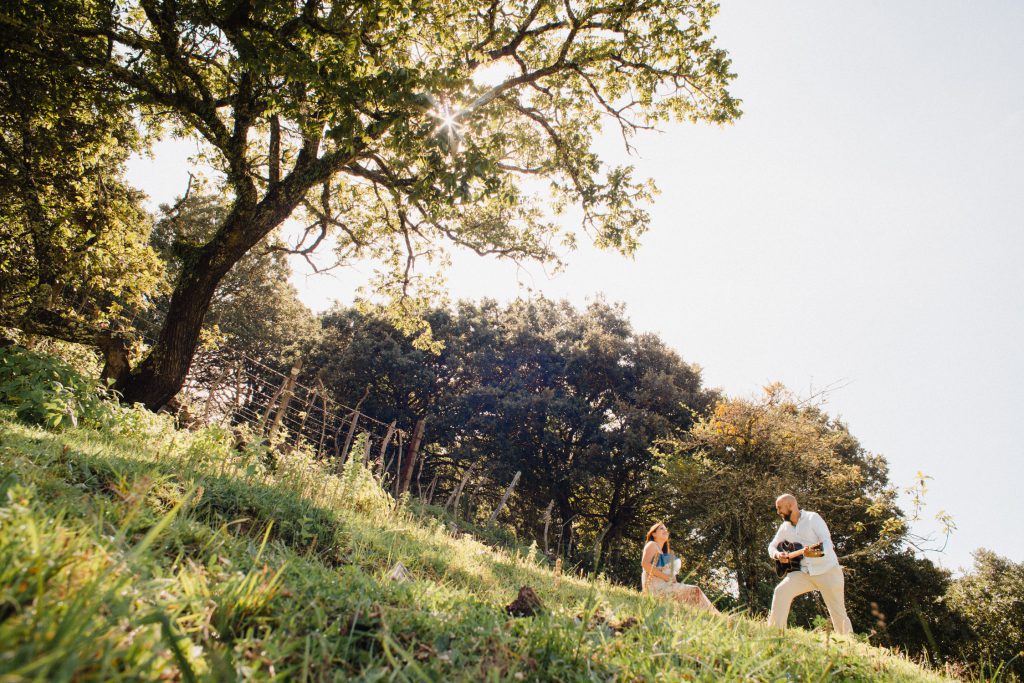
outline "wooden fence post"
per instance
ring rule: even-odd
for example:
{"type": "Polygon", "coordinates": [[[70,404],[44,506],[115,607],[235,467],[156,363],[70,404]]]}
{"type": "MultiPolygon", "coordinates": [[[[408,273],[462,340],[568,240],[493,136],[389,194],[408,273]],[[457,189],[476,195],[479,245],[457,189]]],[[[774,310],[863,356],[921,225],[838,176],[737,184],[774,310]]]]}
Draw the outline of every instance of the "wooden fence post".
{"type": "Polygon", "coordinates": [[[260,420],[259,426],[260,434],[264,433],[267,422],[277,403],[277,402],[285,388],[287,381],[287,377],[277,389],[266,405],[260,420]]]}
{"type": "Polygon", "coordinates": [[[416,471],[416,477],[415,477],[417,489],[417,496],[421,501],[423,497],[422,475],[428,453],[425,450],[420,453],[418,460],[418,467],[416,471]]]}
{"type": "Polygon", "coordinates": [[[346,420],[339,415],[335,415],[334,418],[337,422],[337,426],[333,431],[332,439],[334,458],[337,459],[340,457],[341,449],[341,444],[340,435],[346,420]]]}
{"type": "Polygon", "coordinates": [[[348,432],[344,446],[340,455],[342,466],[347,459],[350,447],[354,437],[361,407],[370,393],[370,385],[367,385],[362,396],[356,404],[352,412],[351,420],[348,432]]]}
{"type": "Polygon", "coordinates": [[[323,383],[322,379],[318,376],[317,380],[318,384],[317,389],[322,398],[323,406],[322,410],[323,414],[321,433],[317,450],[317,457],[322,459],[329,420],[328,414],[328,393],[323,383]]]}
{"type": "Polygon", "coordinates": [[[439,476],[439,472],[435,472],[435,474],[427,488],[427,496],[425,502],[426,506],[431,504],[437,481],[439,476]]]}
{"type": "Polygon", "coordinates": [[[384,468],[386,451],[392,439],[395,434],[397,421],[393,420],[388,426],[388,430],[379,450],[378,462],[374,469],[380,471],[382,476],[384,468]]]}
{"type": "Polygon", "coordinates": [[[495,522],[499,514],[506,504],[508,499],[519,480],[521,475],[521,471],[517,471],[514,476],[510,484],[505,491],[497,508],[493,511],[488,520],[488,524],[495,522]]]}
{"type": "Polygon", "coordinates": [[[373,434],[367,429],[364,433],[366,437],[364,450],[362,458],[362,463],[365,465],[370,462],[370,456],[373,444],[373,434]]]}
{"type": "Polygon", "coordinates": [[[314,402],[317,397],[318,388],[314,388],[308,393],[306,402],[303,410],[301,422],[298,430],[298,434],[296,440],[296,445],[298,445],[300,439],[305,437],[305,429],[308,418],[314,402]]]}
{"type": "Polygon", "coordinates": [[[202,420],[204,424],[209,424],[209,419],[211,410],[215,403],[215,398],[217,393],[226,381],[230,372],[230,366],[226,365],[219,374],[213,385],[209,391],[204,407],[202,420]]]}
{"type": "Polygon", "coordinates": [[[544,551],[546,555],[550,556],[548,537],[550,524],[552,520],[553,508],[555,503],[554,499],[552,499],[544,514],[543,518],[545,523],[544,530],[544,535],[543,539],[544,543],[544,551]]]}
{"type": "Polygon", "coordinates": [[[294,389],[297,378],[302,366],[302,359],[296,360],[282,386],[280,403],[275,414],[274,419],[269,432],[268,438],[272,442],[277,431],[280,427],[282,423],[294,393],[294,389]]]}
{"type": "Polygon", "coordinates": [[[396,494],[399,496],[408,490],[411,480],[412,473],[417,460],[418,450],[423,436],[425,425],[425,418],[420,418],[416,422],[412,436],[410,440],[408,451],[399,476],[396,494]]]}
{"type": "Polygon", "coordinates": [[[361,413],[357,410],[352,412],[347,435],[340,456],[340,462],[342,466],[348,459],[356,430],[361,413]]]}
{"type": "Polygon", "coordinates": [[[243,389],[245,386],[245,368],[243,359],[238,359],[236,366],[236,380],[234,403],[233,413],[238,414],[243,404],[243,389]]]}
{"type": "Polygon", "coordinates": [[[457,489],[452,493],[445,507],[446,511],[451,506],[456,519],[458,518],[458,507],[462,492],[469,478],[473,471],[480,462],[479,460],[472,462],[471,464],[464,474],[457,489]]]}
{"type": "MultiPolygon", "coordinates": [[[[397,457],[396,473],[400,471],[402,459],[402,452],[404,447],[403,432],[399,432],[397,439],[397,446],[395,449],[395,455],[386,462],[381,476],[383,482],[383,477],[387,474],[390,469],[391,461],[397,457]]],[[[392,491],[397,491],[397,473],[392,491]]]]}

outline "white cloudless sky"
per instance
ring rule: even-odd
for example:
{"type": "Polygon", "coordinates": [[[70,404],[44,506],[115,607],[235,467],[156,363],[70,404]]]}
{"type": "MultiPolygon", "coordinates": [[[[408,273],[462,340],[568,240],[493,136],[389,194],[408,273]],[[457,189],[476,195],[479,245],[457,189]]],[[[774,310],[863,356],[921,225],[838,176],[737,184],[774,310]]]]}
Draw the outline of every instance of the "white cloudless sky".
{"type": "MultiPolygon", "coordinates": [[[[634,163],[640,175],[654,177],[662,193],[652,208],[652,228],[633,260],[583,247],[569,256],[569,270],[550,279],[543,271],[457,253],[450,277],[451,298],[513,298],[534,292],[583,304],[598,295],[624,303],[636,330],[656,332],[688,360],[702,366],[705,383],[737,396],[752,396],[770,382],[781,381],[801,395],[837,382],[825,408],[843,419],[868,450],[887,456],[894,484],[908,487],[919,470],[931,476],[925,516],[945,509],[958,525],[945,553],[929,556],[950,569],[971,567],[970,551],[982,546],[1024,562],[1024,442],[1020,435],[1024,406],[1024,19],[1024,2],[1010,0],[825,3],[806,0],[726,0],[713,28],[738,73],[732,92],[744,100],[742,120],[725,128],[677,123],[636,139],[639,155],[629,160],[610,134],[600,144],[607,160],[634,163]]],[[[129,176],[157,201],[169,201],[186,186],[183,159],[191,147],[181,142],[158,146],[156,159],[133,161],[129,176]]],[[[315,310],[350,301],[370,268],[356,268],[325,276],[294,275],[301,296],[315,310]]],[[[922,535],[938,531],[927,518],[915,526],[922,535]]]]}

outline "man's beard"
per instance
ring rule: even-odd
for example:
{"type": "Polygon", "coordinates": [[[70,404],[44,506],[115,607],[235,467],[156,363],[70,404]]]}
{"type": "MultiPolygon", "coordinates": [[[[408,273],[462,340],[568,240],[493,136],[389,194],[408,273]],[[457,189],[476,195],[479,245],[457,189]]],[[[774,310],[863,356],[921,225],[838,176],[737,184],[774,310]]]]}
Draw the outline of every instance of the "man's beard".
{"type": "Polygon", "coordinates": [[[788,521],[789,523],[793,524],[792,517],[792,512],[788,512],[790,513],[778,513],[778,516],[784,521],[788,521]]]}

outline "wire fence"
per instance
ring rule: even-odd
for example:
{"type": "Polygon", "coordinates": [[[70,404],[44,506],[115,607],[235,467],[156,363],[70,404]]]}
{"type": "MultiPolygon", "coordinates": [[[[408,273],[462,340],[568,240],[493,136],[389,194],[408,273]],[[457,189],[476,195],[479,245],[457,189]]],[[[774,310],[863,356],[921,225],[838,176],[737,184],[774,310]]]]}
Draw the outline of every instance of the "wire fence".
{"type": "Polygon", "coordinates": [[[294,363],[289,372],[282,372],[242,352],[221,348],[210,354],[198,354],[192,365],[201,369],[188,375],[177,400],[179,419],[188,424],[246,424],[283,448],[308,447],[318,458],[345,461],[357,437],[365,438],[367,456],[374,454],[382,470],[407,441],[407,435],[395,422],[387,423],[363,412],[358,405],[347,405],[335,399],[324,385],[309,386],[298,381],[301,362],[294,363]]]}

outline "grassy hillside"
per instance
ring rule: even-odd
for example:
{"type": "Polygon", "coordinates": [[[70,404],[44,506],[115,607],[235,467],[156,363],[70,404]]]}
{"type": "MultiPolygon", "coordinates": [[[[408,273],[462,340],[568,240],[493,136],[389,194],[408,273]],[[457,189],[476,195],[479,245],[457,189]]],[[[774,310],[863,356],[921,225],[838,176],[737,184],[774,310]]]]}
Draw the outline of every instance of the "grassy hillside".
{"type": "Polygon", "coordinates": [[[490,547],[392,500],[360,466],[333,475],[300,453],[289,456],[272,472],[267,470],[268,454],[259,446],[235,450],[225,430],[177,431],[164,419],[139,410],[113,409],[97,429],[70,427],[57,433],[21,423],[10,408],[0,408],[0,681],[39,680],[413,680],[418,681],[631,680],[941,680],[935,675],[877,649],[794,629],[782,639],[751,619],[702,615],[647,599],[626,588],[555,575],[527,551],[490,547]],[[527,583],[536,590],[546,608],[538,617],[512,618],[503,609],[527,583]],[[385,576],[397,560],[410,569],[412,581],[395,582],[385,576]]]}

